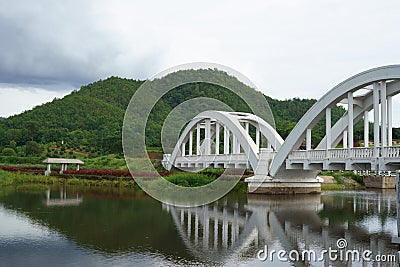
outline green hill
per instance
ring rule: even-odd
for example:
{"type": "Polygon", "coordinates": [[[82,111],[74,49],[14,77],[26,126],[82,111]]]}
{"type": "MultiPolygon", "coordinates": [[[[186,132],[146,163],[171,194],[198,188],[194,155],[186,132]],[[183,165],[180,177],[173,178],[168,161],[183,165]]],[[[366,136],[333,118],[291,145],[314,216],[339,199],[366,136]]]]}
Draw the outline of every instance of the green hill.
{"type": "MultiPolygon", "coordinates": [[[[48,103],[36,107],[31,110],[0,121],[0,152],[7,148],[13,148],[18,155],[47,153],[53,157],[57,149],[62,156],[72,156],[76,154],[89,155],[118,154],[122,153],[121,140],[121,132],[125,110],[133,94],[144,81],[111,77],[84,86],[61,99],[55,99],[48,103]],[[39,144],[39,148],[31,150],[26,148],[34,145],[39,144]]],[[[184,101],[195,97],[204,96],[218,99],[228,104],[237,111],[249,112],[247,105],[239,98],[226,89],[215,85],[195,83],[181,86],[170,92],[162,98],[154,108],[147,126],[147,143],[149,147],[160,147],[160,135],[162,123],[170,111],[176,106],[184,101]]],[[[285,138],[300,118],[316,101],[312,99],[300,99],[278,100],[266,97],[274,115],[278,132],[285,138]]],[[[326,133],[322,122],[313,129],[313,143],[316,144],[326,133]]],[[[337,107],[333,109],[332,117],[335,122],[344,112],[343,108],[337,107]]],[[[356,139],[358,133],[363,136],[356,126],[356,139]]]]}
{"type": "Polygon", "coordinates": [[[41,144],[49,144],[53,142],[59,144],[63,141],[76,149],[82,148],[116,152],[119,150],[120,135],[125,108],[134,92],[143,82],[139,81],[111,77],[103,82],[102,80],[82,87],[79,91],[75,91],[61,99],[55,99],[48,103],[36,107],[31,110],[18,115],[12,116],[0,122],[0,147],[4,147],[10,144],[10,142],[15,142],[17,147],[25,145],[29,141],[34,141],[41,144]]]}

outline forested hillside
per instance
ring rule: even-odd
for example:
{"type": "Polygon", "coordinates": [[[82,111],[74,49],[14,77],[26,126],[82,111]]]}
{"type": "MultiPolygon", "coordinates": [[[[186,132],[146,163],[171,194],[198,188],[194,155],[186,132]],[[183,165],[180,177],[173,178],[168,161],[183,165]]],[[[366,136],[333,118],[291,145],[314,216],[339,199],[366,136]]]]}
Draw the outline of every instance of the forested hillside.
{"type": "Polygon", "coordinates": [[[100,152],[104,151],[116,152],[120,152],[120,140],[122,121],[126,107],[135,90],[142,84],[142,81],[136,81],[112,77],[106,80],[93,83],[82,87],[79,91],[75,91],[61,99],[54,99],[53,101],[37,107],[18,115],[10,117],[0,122],[0,147],[10,146],[14,148],[25,145],[29,141],[41,144],[58,144],[65,143],[74,149],[78,150],[82,149],[88,152],[100,152]]]}
{"type": "MultiPolygon", "coordinates": [[[[132,80],[115,77],[106,79],[84,86],[61,99],[57,99],[20,114],[0,121],[0,152],[10,155],[33,155],[62,156],[89,155],[118,154],[122,153],[121,140],[121,131],[125,110],[132,96],[143,81],[132,80]]],[[[160,134],[163,120],[174,107],[186,100],[201,96],[205,96],[218,99],[226,103],[237,111],[249,111],[247,106],[241,99],[224,88],[214,85],[199,83],[195,83],[178,87],[163,97],[154,108],[147,126],[147,143],[149,147],[160,147],[160,134]]],[[[278,132],[285,138],[301,117],[316,101],[312,99],[300,99],[278,100],[267,98],[274,116],[278,132]]],[[[314,145],[322,138],[325,133],[324,125],[320,123],[313,131],[314,145]]],[[[334,122],[344,113],[344,109],[337,107],[333,109],[332,117],[334,122]]],[[[361,135],[361,131],[356,129],[356,138],[361,135]]]]}

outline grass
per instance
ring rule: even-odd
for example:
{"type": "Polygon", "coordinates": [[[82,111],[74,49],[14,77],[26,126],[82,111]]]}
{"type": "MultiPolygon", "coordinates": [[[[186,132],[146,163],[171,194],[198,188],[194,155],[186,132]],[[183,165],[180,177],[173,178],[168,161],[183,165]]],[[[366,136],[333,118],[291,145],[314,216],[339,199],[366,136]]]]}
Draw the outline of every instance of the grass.
{"type": "Polygon", "coordinates": [[[12,156],[0,156],[0,159],[1,165],[5,165],[10,166],[8,165],[17,166],[28,166],[26,165],[33,166],[43,166],[42,160],[43,162],[44,158],[42,157],[30,157],[12,156]]]}
{"type": "Polygon", "coordinates": [[[113,156],[102,156],[100,157],[93,158],[89,158],[81,159],[85,162],[84,167],[85,168],[103,168],[107,169],[124,170],[128,170],[126,163],[124,158],[120,158],[113,156]]]}
{"type": "MultiPolygon", "coordinates": [[[[128,169],[124,158],[114,155],[109,155],[107,156],[102,156],[93,158],[79,157],[79,159],[83,160],[85,163],[83,167],[86,168],[100,168],[122,170],[126,170],[128,169]]],[[[0,156],[0,161],[1,165],[14,166],[43,166],[42,161],[47,157],[41,156],[43,157],[30,157],[8,156],[0,156]]],[[[67,157],[67,155],[64,156],[67,157]]]]}
{"type": "Polygon", "coordinates": [[[166,177],[164,178],[167,180],[177,185],[187,187],[194,187],[206,185],[215,180],[215,178],[203,174],[191,173],[176,173],[178,174],[173,174],[166,177]]]}
{"type": "MultiPolygon", "coordinates": [[[[37,175],[29,173],[13,172],[9,172],[0,170],[0,186],[7,186],[29,184],[56,185],[75,185],[101,187],[99,186],[110,187],[134,187],[134,180],[125,178],[111,179],[88,179],[72,176],[72,178],[63,178],[51,176],[37,175]]],[[[186,187],[196,187],[205,185],[212,182],[219,177],[224,170],[222,169],[206,169],[199,173],[177,173],[164,177],[169,181],[175,184],[186,187]]],[[[104,156],[99,158],[91,159],[85,162],[86,167],[103,167],[107,166],[115,169],[120,168],[126,168],[125,161],[124,159],[117,159],[104,156]]],[[[241,182],[236,185],[235,190],[243,191],[243,190],[247,189],[247,185],[243,182],[241,182]]]]}
{"type": "MultiPolygon", "coordinates": [[[[8,172],[0,170],[0,186],[16,186],[37,184],[42,185],[71,185],[95,187],[133,188],[135,184],[133,179],[120,178],[111,180],[101,179],[97,180],[89,179],[84,179],[75,177],[69,178],[62,178],[51,176],[38,175],[26,173],[14,172],[8,172]]],[[[175,184],[186,187],[196,187],[205,185],[213,181],[218,178],[220,172],[216,171],[211,174],[195,173],[178,173],[167,176],[165,179],[175,184]]],[[[247,185],[244,181],[239,181],[233,190],[243,192],[247,192],[247,185]]]]}
{"type": "MultiPolygon", "coordinates": [[[[170,175],[165,177],[165,179],[177,185],[187,187],[194,187],[203,186],[208,184],[215,180],[219,177],[221,173],[221,169],[214,169],[217,171],[210,171],[211,169],[206,169],[199,173],[178,173],[170,175]]],[[[239,181],[232,190],[236,192],[247,192],[247,184],[243,181],[239,181]]]]}
{"type": "Polygon", "coordinates": [[[134,187],[134,179],[126,179],[120,178],[116,180],[107,180],[103,179],[99,180],[79,179],[75,177],[66,179],[49,176],[29,174],[24,173],[12,172],[8,172],[0,170],[0,186],[18,186],[26,184],[31,184],[54,185],[77,185],[93,187],[102,187],[129,188],[134,187]]]}
{"type": "Polygon", "coordinates": [[[321,190],[331,191],[338,190],[342,190],[349,189],[349,187],[345,185],[341,184],[321,184],[321,190]]]}

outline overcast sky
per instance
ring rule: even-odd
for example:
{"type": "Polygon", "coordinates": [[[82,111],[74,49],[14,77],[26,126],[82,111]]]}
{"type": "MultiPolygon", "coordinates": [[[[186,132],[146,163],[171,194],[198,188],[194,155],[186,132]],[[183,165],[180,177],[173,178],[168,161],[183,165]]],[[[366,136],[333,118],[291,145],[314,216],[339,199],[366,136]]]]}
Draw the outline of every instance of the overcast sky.
{"type": "MultiPolygon", "coordinates": [[[[281,0],[243,1],[98,1],[0,1],[0,116],[7,116],[21,112],[41,103],[60,97],[83,85],[112,75],[138,79],[148,78],[172,66],[192,62],[213,62],[231,67],[242,73],[255,83],[259,89],[269,96],[280,99],[297,97],[317,99],[342,80],[367,69],[383,65],[400,63],[400,0],[373,1],[305,0],[285,1],[281,0]]],[[[395,97],[395,124],[400,127],[400,98],[395,97]]]]}

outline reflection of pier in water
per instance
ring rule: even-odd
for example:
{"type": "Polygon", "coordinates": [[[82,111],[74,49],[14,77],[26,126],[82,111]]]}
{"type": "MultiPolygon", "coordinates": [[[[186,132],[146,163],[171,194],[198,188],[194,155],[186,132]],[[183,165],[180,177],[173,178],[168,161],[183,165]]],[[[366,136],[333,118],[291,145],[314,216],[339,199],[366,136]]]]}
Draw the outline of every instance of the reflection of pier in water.
{"type": "MultiPolygon", "coordinates": [[[[311,248],[317,251],[330,247],[336,249],[336,243],[339,238],[345,238],[348,243],[347,249],[356,249],[361,252],[366,249],[371,250],[375,254],[392,252],[397,255],[395,248],[391,243],[392,232],[392,225],[396,225],[393,215],[396,209],[395,196],[372,192],[360,194],[351,193],[337,201],[332,194],[304,196],[271,196],[249,195],[247,204],[242,207],[227,205],[226,201],[220,201],[206,206],[191,208],[181,208],[164,205],[163,208],[169,211],[186,246],[193,254],[199,258],[205,257],[216,262],[227,261],[232,258],[241,257],[255,258],[257,251],[267,245],[272,249],[283,249],[287,251],[295,250],[300,251],[311,248]],[[338,221],[335,217],[330,218],[328,213],[334,209],[337,217],[345,216],[338,221]],[[372,219],[373,228],[365,222],[372,219]],[[353,214],[352,218],[347,218],[348,214],[353,214]]],[[[330,264],[336,266],[340,262],[330,264]]],[[[328,264],[327,257],[325,264],[328,264]]]]}
{"type": "Polygon", "coordinates": [[[81,196],[80,198],[78,193],[76,193],[76,197],[72,198],[67,198],[67,192],[66,188],[60,188],[60,198],[57,198],[51,199],[51,192],[49,188],[46,192],[46,199],[44,202],[46,206],[75,206],[79,205],[83,200],[81,196]]]}

